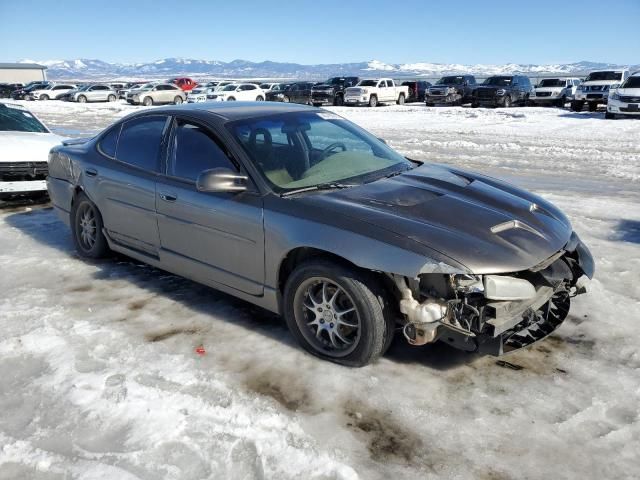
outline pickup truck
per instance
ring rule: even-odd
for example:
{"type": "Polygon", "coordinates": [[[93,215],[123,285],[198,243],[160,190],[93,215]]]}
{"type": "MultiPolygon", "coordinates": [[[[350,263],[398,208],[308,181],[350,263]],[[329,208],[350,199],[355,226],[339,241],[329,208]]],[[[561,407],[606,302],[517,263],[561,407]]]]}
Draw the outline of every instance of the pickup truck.
{"type": "Polygon", "coordinates": [[[380,103],[396,103],[403,106],[408,95],[408,86],[397,86],[393,80],[388,78],[382,78],[380,79],[366,79],[362,80],[354,87],[350,87],[345,89],[344,101],[345,105],[367,105],[371,107],[375,107],[380,103]]]}
{"type": "Polygon", "coordinates": [[[329,105],[340,106],[344,104],[344,89],[357,85],[360,80],[358,77],[332,77],[325,82],[314,86],[311,91],[311,100],[313,105],[317,107],[324,105],[329,105]]]}

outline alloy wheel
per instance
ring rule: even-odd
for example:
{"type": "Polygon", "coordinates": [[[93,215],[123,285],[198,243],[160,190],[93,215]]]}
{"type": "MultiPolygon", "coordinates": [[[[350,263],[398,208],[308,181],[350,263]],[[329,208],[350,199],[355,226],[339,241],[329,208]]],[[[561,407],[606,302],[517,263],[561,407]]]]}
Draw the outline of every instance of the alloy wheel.
{"type": "Polygon", "coordinates": [[[97,237],[97,229],[96,214],[95,210],[91,204],[85,203],[80,208],[78,215],[79,228],[78,237],[81,246],[86,250],[91,250],[95,244],[97,237]]]}
{"type": "Polygon", "coordinates": [[[315,350],[332,357],[343,357],[349,354],[357,347],[361,333],[361,320],[354,301],[346,291],[334,281],[321,277],[311,277],[301,284],[295,294],[295,312],[296,322],[303,336],[315,350]]]}

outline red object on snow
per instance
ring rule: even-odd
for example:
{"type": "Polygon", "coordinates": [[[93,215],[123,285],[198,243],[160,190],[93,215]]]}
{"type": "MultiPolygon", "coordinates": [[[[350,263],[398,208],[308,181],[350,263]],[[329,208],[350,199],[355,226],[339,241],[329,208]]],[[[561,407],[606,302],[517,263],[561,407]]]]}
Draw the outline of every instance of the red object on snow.
{"type": "Polygon", "coordinates": [[[205,348],[202,346],[200,346],[196,348],[195,351],[198,355],[204,355],[206,352],[205,348]]]}

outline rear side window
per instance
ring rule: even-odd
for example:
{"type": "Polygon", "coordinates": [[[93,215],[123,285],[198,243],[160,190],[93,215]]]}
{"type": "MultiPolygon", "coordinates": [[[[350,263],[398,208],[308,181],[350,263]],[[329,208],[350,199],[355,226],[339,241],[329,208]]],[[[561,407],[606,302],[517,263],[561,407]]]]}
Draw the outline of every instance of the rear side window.
{"type": "Polygon", "coordinates": [[[172,158],[169,167],[169,175],[189,180],[195,181],[200,173],[206,170],[222,167],[237,170],[212,132],[201,125],[184,120],[178,118],[172,158]]]}
{"type": "Polygon", "coordinates": [[[102,154],[107,156],[111,158],[115,158],[118,139],[120,133],[121,125],[117,125],[109,130],[101,139],[98,144],[98,149],[102,154]]]}
{"type": "Polygon", "coordinates": [[[158,172],[160,152],[163,134],[167,120],[167,116],[150,116],[132,120],[125,123],[122,127],[117,146],[116,157],[119,161],[141,168],[148,171],[158,172]]]}

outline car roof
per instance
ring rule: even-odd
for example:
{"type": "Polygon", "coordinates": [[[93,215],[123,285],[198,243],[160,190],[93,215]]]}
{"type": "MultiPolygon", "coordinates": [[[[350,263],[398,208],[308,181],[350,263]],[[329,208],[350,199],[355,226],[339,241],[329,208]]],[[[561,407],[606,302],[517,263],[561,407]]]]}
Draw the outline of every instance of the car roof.
{"type": "Polygon", "coordinates": [[[183,104],[179,106],[170,106],[153,109],[153,113],[162,112],[172,114],[192,112],[205,113],[207,112],[215,115],[225,120],[231,121],[293,112],[307,111],[316,112],[321,110],[314,107],[299,104],[275,102],[247,102],[238,101],[234,102],[206,103],[199,103],[183,104]]]}

